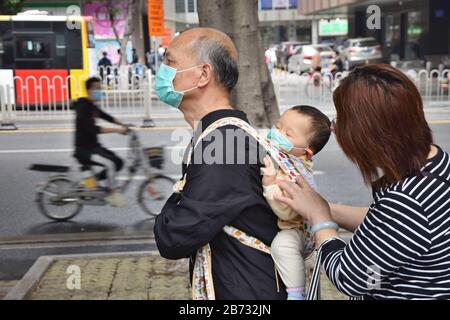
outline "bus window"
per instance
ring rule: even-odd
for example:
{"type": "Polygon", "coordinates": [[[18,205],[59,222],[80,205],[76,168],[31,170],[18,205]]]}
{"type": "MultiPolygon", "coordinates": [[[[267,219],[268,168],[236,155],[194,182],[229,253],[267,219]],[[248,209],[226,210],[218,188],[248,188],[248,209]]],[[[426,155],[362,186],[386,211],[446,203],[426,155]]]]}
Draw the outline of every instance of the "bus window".
{"type": "Polygon", "coordinates": [[[75,29],[73,30],[67,30],[67,38],[66,40],[68,57],[68,63],[69,69],[83,69],[83,58],[82,39],[80,30],[75,29]]]}
{"type": "Polygon", "coordinates": [[[16,57],[19,59],[47,59],[51,58],[51,54],[50,39],[47,37],[35,37],[31,36],[25,38],[17,37],[16,44],[17,53],[16,57]]]}
{"type": "Polygon", "coordinates": [[[12,29],[10,21],[0,21],[0,69],[14,69],[14,58],[12,40],[12,35],[11,33],[12,29]]]}
{"type": "Polygon", "coordinates": [[[49,36],[39,36],[30,35],[26,36],[16,36],[16,69],[25,69],[29,68],[36,69],[47,69],[52,68],[52,44],[51,40],[49,36]]]}
{"type": "Polygon", "coordinates": [[[55,36],[56,50],[56,56],[59,57],[65,57],[66,53],[66,48],[65,39],[64,35],[58,34],[55,36]]]}
{"type": "Polygon", "coordinates": [[[66,22],[61,22],[53,22],[53,30],[54,36],[55,50],[53,62],[53,69],[68,69],[67,53],[66,34],[67,27],[66,22]]]}
{"type": "Polygon", "coordinates": [[[51,22],[45,21],[13,21],[13,27],[14,31],[24,32],[27,31],[35,32],[40,31],[51,31],[51,22]]]}

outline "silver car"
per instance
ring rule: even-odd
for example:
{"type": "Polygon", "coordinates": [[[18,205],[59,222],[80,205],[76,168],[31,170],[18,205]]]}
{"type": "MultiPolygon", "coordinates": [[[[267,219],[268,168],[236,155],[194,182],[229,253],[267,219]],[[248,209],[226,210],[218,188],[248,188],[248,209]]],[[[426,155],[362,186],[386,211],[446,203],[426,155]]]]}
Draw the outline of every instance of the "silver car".
{"type": "Polygon", "coordinates": [[[349,39],[345,41],[340,51],[341,58],[344,64],[344,68],[348,70],[358,65],[375,63],[379,63],[383,61],[382,51],[380,46],[376,39],[372,38],[357,38],[353,39],[349,39]]]}
{"type": "Polygon", "coordinates": [[[335,58],[335,54],[333,50],[327,45],[304,45],[297,49],[297,53],[289,59],[288,68],[289,73],[295,73],[300,74],[304,72],[309,72],[311,68],[312,58],[314,57],[318,51],[322,61],[328,61],[330,64],[334,62],[335,58]]]}

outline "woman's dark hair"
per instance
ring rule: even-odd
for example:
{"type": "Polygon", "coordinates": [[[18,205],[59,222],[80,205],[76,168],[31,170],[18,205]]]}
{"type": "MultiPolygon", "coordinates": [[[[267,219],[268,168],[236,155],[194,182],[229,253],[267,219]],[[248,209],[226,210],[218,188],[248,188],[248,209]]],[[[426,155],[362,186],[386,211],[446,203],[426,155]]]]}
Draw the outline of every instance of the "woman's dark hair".
{"type": "Polygon", "coordinates": [[[419,174],[426,161],[433,141],[432,132],[426,121],[421,96],[413,82],[404,74],[396,68],[383,64],[376,64],[357,68],[341,81],[340,85],[333,94],[333,98],[337,113],[335,132],[337,140],[347,157],[358,166],[366,183],[378,189],[403,180],[409,176],[419,174]],[[378,169],[382,170],[384,175],[380,178],[378,169]]]}

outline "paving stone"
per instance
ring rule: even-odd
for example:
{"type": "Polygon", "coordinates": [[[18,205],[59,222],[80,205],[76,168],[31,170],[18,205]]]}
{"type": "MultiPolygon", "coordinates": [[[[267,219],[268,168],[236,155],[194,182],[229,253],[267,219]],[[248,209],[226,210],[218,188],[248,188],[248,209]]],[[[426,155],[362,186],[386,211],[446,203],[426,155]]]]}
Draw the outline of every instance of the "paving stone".
{"type": "MultiPolygon", "coordinates": [[[[161,257],[148,255],[150,256],[129,256],[113,258],[93,258],[66,260],[59,260],[52,264],[30,297],[35,300],[169,300],[190,300],[190,287],[188,275],[188,259],[176,261],[167,260],[161,257]],[[76,265],[80,267],[81,275],[81,290],[69,290],[66,285],[67,280],[70,275],[66,272],[69,265],[76,265]]],[[[323,300],[337,300],[348,299],[347,297],[339,293],[322,271],[321,280],[321,292],[323,300]]],[[[313,259],[307,260],[308,279],[311,272],[313,259]]]]}

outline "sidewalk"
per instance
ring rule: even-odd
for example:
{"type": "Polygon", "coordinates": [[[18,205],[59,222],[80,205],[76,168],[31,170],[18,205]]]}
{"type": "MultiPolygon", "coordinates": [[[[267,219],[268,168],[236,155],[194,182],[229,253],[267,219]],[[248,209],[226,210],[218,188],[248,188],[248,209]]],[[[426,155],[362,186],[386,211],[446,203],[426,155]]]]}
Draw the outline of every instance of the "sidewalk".
{"type": "Polygon", "coordinates": [[[162,258],[154,252],[95,254],[41,257],[23,278],[8,294],[5,299],[15,300],[19,299],[30,300],[185,300],[189,298],[188,265],[187,260],[171,261],[162,258]],[[75,285],[79,279],[80,288],[75,285]],[[79,268],[79,273],[72,270],[79,268]]]}
{"type": "MultiPolygon", "coordinates": [[[[153,252],[141,253],[111,254],[107,256],[97,255],[91,255],[72,257],[66,257],[62,256],[56,257],[49,263],[48,268],[41,269],[41,274],[35,273],[39,268],[34,267],[10,293],[7,299],[18,299],[18,293],[28,287],[23,282],[30,284],[30,278],[37,278],[36,285],[30,286],[23,298],[33,300],[190,300],[188,263],[187,259],[176,261],[166,260],[153,252]],[[71,274],[67,273],[69,266],[78,266],[80,270],[81,288],[70,290],[66,285],[71,274]]],[[[322,273],[322,281],[321,285],[322,299],[342,300],[347,298],[338,292],[322,273]]],[[[311,258],[307,263],[308,277],[311,272],[313,261],[311,258]]]]}

